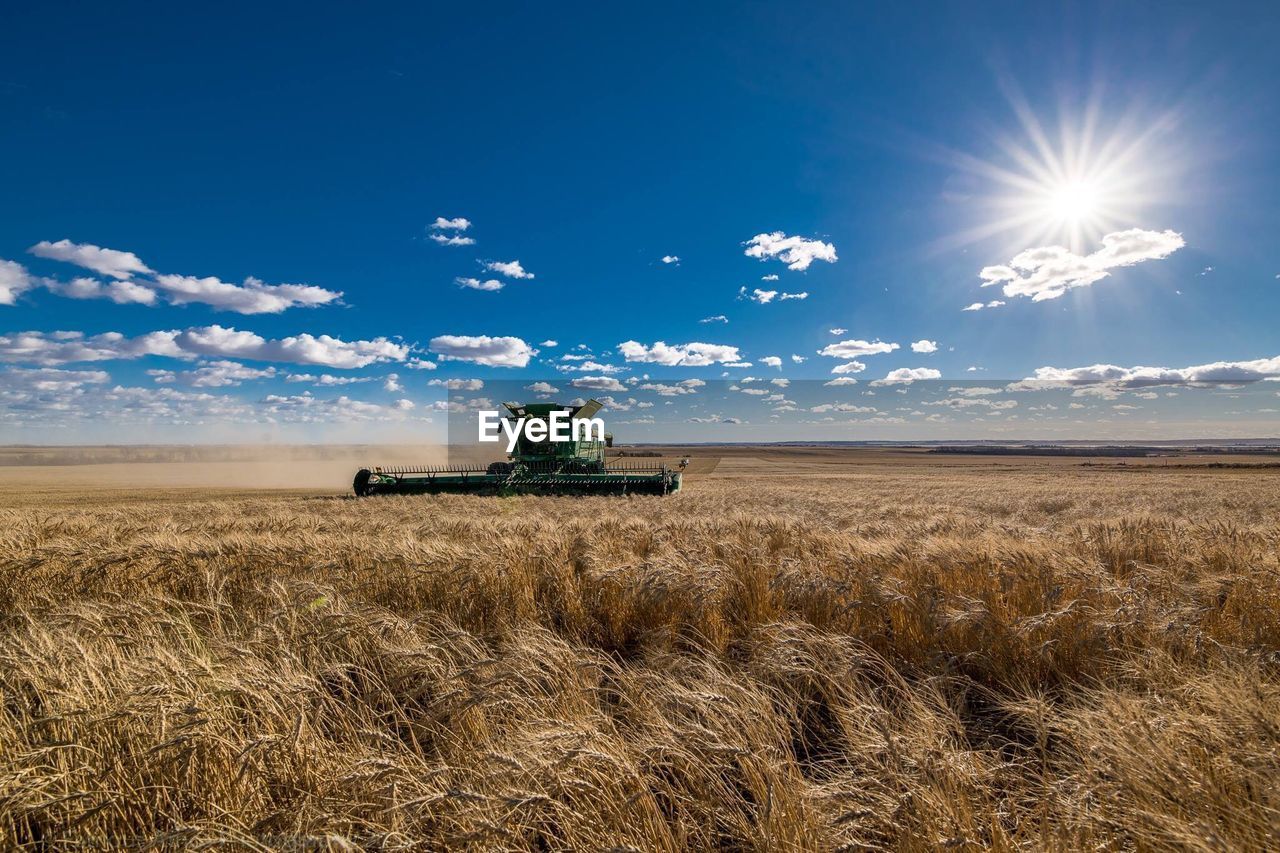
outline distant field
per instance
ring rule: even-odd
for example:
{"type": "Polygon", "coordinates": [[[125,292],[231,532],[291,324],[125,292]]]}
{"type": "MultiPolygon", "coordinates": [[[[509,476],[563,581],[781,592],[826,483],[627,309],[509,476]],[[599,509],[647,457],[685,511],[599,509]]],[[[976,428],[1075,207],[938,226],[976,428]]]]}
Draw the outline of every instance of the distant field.
{"type": "Polygon", "coordinates": [[[1265,850],[1280,844],[1280,474],[1274,468],[1199,468],[1196,457],[1136,460],[932,455],[918,450],[666,448],[695,458],[683,493],[666,498],[347,497],[353,467],[390,454],[359,449],[313,458],[0,466],[0,848],[132,845],[424,849],[1134,849],[1265,850]]]}

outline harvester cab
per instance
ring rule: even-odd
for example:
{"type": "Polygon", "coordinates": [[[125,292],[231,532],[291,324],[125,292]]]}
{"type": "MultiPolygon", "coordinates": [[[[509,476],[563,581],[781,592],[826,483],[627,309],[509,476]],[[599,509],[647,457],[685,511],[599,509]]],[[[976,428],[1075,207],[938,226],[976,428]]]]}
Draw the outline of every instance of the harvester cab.
{"type": "Polygon", "coordinates": [[[486,466],[460,465],[361,468],[354,477],[353,488],[357,496],[384,494],[482,494],[617,495],[639,494],[666,495],[680,490],[683,468],[674,471],[664,463],[608,463],[606,449],[612,446],[612,435],[579,428],[580,423],[591,420],[604,407],[599,401],[591,400],[577,407],[553,403],[503,403],[509,414],[503,418],[515,430],[516,442],[506,461],[492,462],[486,466]],[[553,421],[570,424],[568,436],[552,437],[553,421]],[[540,421],[539,429],[529,429],[529,421],[540,421]],[[568,417],[554,417],[563,412],[568,417]]]}

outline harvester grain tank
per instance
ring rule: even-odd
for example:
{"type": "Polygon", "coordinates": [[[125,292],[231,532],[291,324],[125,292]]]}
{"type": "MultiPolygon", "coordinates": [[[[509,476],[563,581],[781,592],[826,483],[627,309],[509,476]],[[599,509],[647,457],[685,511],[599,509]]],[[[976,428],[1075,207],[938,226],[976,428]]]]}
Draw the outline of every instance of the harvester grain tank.
{"type": "Polygon", "coordinates": [[[602,439],[575,435],[569,441],[552,441],[549,435],[552,413],[567,412],[569,420],[592,419],[603,405],[593,399],[580,406],[567,406],[555,403],[504,403],[510,421],[542,420],[547,426],[542,440],[530,439],[526,429],[520,429],[516,445],[506,461],[480,465],[457,465],[361,468],[352,483],[356,496],[388,494],[441,494],[665,495],[680,491],[683,473],[662,463],[606,463],[606,448],[611,445],[611,435],[602,439]]]}

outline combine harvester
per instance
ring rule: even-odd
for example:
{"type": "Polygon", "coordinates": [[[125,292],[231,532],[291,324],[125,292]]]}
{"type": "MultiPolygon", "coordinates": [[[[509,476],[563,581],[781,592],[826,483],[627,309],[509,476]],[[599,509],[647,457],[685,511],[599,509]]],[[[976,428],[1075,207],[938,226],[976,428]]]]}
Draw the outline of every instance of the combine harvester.
{"type": "MultiPolygon", "coordinates": [[[[353,485],[356,496],[392,494],[438,494],[442,493],[494,495],[517,494],[578,495],[668,495],[681,489],[683,461],[678,471],[660,462],[606,465],[605,448],[612,445],[612,435],[605,435],[603,440],[576,437],[570,441],[531,440],[521,428],[514,451],[509,454],[509,461],[472,466],[460,465],[364,468],[357,472],[353,485]]],[[[503,403],[510,413],[509,421],[541,420],[549,426],[552,412],[567,412],[570,420],[591,419],[603,406],[597,400],[576,407],[550,403],[503,403]]]]}

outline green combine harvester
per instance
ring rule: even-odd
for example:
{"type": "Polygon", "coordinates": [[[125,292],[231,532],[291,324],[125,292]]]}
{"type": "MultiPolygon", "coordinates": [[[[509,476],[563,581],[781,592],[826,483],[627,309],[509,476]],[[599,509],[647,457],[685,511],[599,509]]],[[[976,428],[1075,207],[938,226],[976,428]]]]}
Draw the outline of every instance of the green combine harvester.
{"type": "MultiPolygon", "coordinates": [[[[506,461],[474,466],[460,465],[362,468],[355,476],[353,486],[356,496],[395,494],[469,494],[492,495],[519,494],[572,495],[668,495],[681,489],[683,462],[678,471],[662,463],[606,464],[605,449],[612,445],[612,435],[604,435],[604,440],[583,438],[569,441],[531,440],[521,428],[515,449],[506,461]]],[[[549,426],[552,412],[568,412],[569,421],[592,418],[603,406],[597,400],[575,407],[552,403],[503,403],[510,414],[506,421],[542,420],[549,426]]]]}

